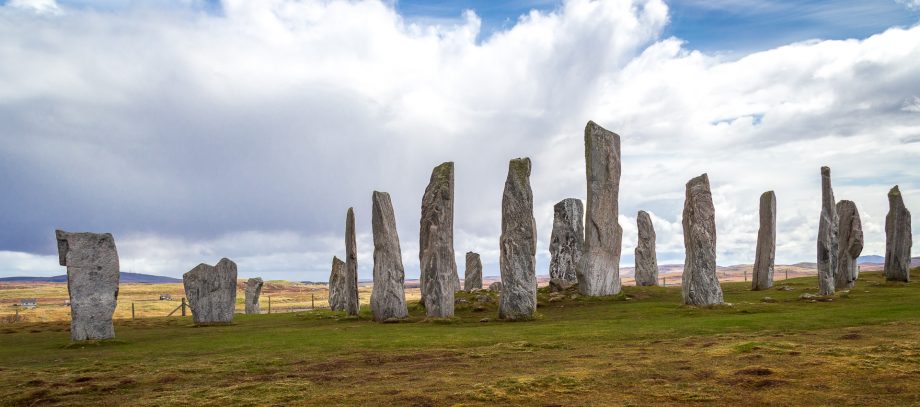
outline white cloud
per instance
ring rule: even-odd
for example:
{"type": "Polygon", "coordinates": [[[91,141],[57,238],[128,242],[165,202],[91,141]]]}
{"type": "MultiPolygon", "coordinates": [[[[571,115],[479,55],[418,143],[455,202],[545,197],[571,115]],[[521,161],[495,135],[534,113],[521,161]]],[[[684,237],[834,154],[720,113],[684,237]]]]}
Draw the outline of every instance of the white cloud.
{"type": "Polygon", "coordinates": [[[61,12],[60,8],[55,0],[10,0],[6,3],[8,7],[30,10],[40,14],[58,14],[61,12]]]}
{"type": "Polygon", "coordinates": [[[896,0],[896,2],[903,5],[909,9],[913,10],[920,9],[920,0],[896,0]]]}

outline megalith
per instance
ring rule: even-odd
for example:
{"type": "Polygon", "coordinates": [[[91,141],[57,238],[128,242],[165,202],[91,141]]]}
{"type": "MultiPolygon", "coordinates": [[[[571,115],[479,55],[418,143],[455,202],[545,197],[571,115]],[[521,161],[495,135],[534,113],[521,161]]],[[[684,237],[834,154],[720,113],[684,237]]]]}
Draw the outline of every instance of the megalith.
{"type": "Polygon", "coordinates": [[[910,253],[912,244],[911,215],[904,203],[899,188],[896,184],[888,193],[889,211],[886,217],[885,229],[886,233],[886,245],[884,271],[887,280],[909,282],[910,278],[910,264],[911,258],[910,253]]]}
{"type": "Polygon", "coordinates": [[[344,310],[348,316],[357,316],[359,311],[359,298],[358,287],[357,264],[357,255],[355,225],[355,220],[353,208],[349,208],[346,217],[346,231],[345,235],[346,255],[344,274],[345,283],[343,293],[344,310]]]}
{"type": "Polygon", "coordinates": [[[838,252],[838,233],[839,223],[834,195],[832,190],[830,168],[825,166],[821,168],[822,188],[822,209],[820,214],[817,244],[817,267],[819,283],[819,295],[832,295],[835,291],[835,275],[837,270],[838,252]]]}
{"type": "Polygon", "coordinates": [[[332,261],[332,265],[328,288],[328,302],[331,311],[344,311],[345,307],[344,297],[345,281],[344,268],[345,270],[345,263],[341,260],[334,256],[332,261]]]}
{"type": "Polygon", "coordinates": [[[441,318],[454,317],[454,294],[459,288],[459,282],[453,244],[454,186],[454,163],[446,162],[434,168],[422,200],[420,227],[420,283],[422,299],[428,317],[441,318]]]}
{"type": "Polygon", "coordinates": [[[257,278],[251,278],[247,280],[245,288],[245,314],[260,314],[260,308],[259,299],[264,282],[261,278],[255,277],[257,278]]]}
{"type": "Polygon", "coordinates": [[[570,284],[577,283],[577,267],[583,255],[584,247],[584,231],[583,222],[584,212],[581,200],[574,198],[567,198],[554,205],[554,214],[553,227],[549,247],[551,257],[549,269],[550,280],[559,280],[570,284]]]}
{"type": "Polygon", "coordinates": [[[863,250],[864,240],[860,217],[855,202],[847,200],[841,200],[836,205],[836,210],[839,218],[838,237],[838,264],[835,277],[835,289],[841,290],[853,288],[858,277],[858,270],[857,259],[863,250]]]}
{"type": "Polygon", "coordinates": [[[500,281],[499,281],[491,283],[488,287],[488,289],[493,292],[496,292],[501,293],[502,289],[502,282],[500,281]]]}
{"type": "Polygon", "coordinates": [[[374,246],[373,283],[371,298],[371,308],[375,321],[380,322],[408,317],[407,305],[405,300],[404,279],[404,269],[402,261],[400,244],[396,226],[395,216],[389,193],[374,191],[372,195],[372,230],[374,246]]]}
{"type": "Polygon", "coordinates": [[[723,303],[723,293],[716,272],[716,229],[713,203],[708,176],[706,173],[692,179],[686,184],[686,192],[682,220],[685,250],[685,259],[682,282],[683,303],[690,305],[713,305],[723,303]]]}
{"type": "Polygon", "coordinates": [[[752,290],[766,290],[773,286],[773,282],[775,259],[776,229],[776,199],[774,191],[768,191],[761,194],[759,205],[759,228],[757,242],[755,252],[755,260],[752,279],[752,290]]]}
{"type": "Polygon", "coordinates": [[[71,312],[71,341],[97,340],[114,338],[114,329],[112,319],[117,303],[120,273],[119,260],[113,236],[108,233],[74,233],[57,230],[56,235],[60,266],[67,266],[67,278],[71,312]]]}
{"type": "Polygon", "coordinates": [[[622,229],[618,222],[618,197],[621,169],[620,137],[590,121],[585,128],[585,147],[587,190],[584,251],[577,273],[580,293],[589,296],[602,296],[619,294],[621,287],[619,272],[622,236],[622,229]]]}
{"type": "Polygon", "coordinates": [[[471,291],[475,289],[483,289],[482,274],[482,265],[480,255],[474,252],[467,252],[465,256],[465,270],[464,287],[465,291],[471,291]]]}
{"type": "Polygon", "coordinates": [[[536,293],[537,283],[535,271],[536,239],[536,225],[533,213],[533,195],[530,185],[531,163],[530,158],[519,158],[511,160],[502,200],[502,230],[500,238],[500,265],[502,284],[498,315],[500,319],[513,320],[532,319],[536,308],[536,293]]]}
{"type": "Polygon", "coordinates": [[[649,214],[645,211],[640,210],[637,217],[638,235],[637,245],[635,249],[635,281],[637,286],[654,286],[658,285],[658,270],[656,250],[656,234],[649,214]]]}
{"type": "Polygon", "coordinates": [[[195,324],[199,325],[216,324],[226,324],[232,322],[236,303],[237,285],[237,265],[231,260],[223,258],[214,266],[202,263],[183,275],[183,283],[195,324]]]}

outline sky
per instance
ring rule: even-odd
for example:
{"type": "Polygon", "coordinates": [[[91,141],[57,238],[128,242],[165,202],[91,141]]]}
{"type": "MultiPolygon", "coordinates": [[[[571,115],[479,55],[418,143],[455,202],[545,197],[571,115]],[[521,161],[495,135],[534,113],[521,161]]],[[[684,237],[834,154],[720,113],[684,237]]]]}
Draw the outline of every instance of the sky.
{"type": "Polygon", "coordinates": [[[58,263],[53,230],[112,232],[124,271],[179,277],[199,263],[215,264],[223,256],[238,262],[240,277],[322,281],[328,278],[332,256],[344,256],[344,220],[348,207],[356,208],[360,279],[372,277],[371,192],[377,190],[391,193],[407,278],[417,278],[420,204],[432,168],[445,161],[455,161],[455,250],[461,275],[466,251],[480,252],[486,275],[497,275],[502,191],[510,158],[530,157],[538,239],[537,274],[547,274],[553,204],[567,197],[586,198],[583,128],[590,119],[621,136],[622,156],[619,221],[624,229],[622,266],[632,266],[638,210],[650,211],[656,231],[659,264],[681,264],[684,257],[681,219],[686,181],[708,172],[716,211],[718,264],[752,264],[757,233],[759,195],[768,189],[777,192],[777,264],[814,261],[820,201],[820,166],[831,166],[836,199],[856,201],[867,240],[863,254],[884,254],[888,189],[899,184],[909,211],[920,213],[920,7],[917,0],[805,2],[734,0],[665,2],[660,0],[478,1],[441,1],[171,0],[144,3],[107,0],[7,0],[0,7],[0,276],[51,276],[66,272],[58,263]]]}

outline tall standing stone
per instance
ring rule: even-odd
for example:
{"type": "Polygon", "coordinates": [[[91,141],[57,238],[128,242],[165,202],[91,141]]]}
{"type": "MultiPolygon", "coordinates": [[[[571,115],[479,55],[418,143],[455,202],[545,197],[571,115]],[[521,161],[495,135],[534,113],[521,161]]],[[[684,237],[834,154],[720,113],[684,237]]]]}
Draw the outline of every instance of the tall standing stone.
{"type": "Polygon", "coordinates": [[[864,240],[860,217],[855,202],[847,200],[842,200],[836,204],[836,210],[839,218],[838,237],[839,244],[838,263],[835,280],[835,286],[837,290],[849,289],[853,287],[858,276],[858,270],[857,259],[863,250],[864,240]]]}
{"type": "Polygon", "coordinates": [[[583,219],[584,215],[583,204],[579,199],[567,198],[555,204],[553,226],[549,248],[551,259],[549,269],[550,279],[559,280],[569,283],[577,283],[577,267],[583,256],[584,246],[584,232],[583,219]]]}
{"type": "Polygon", "coordinates": [[[345,275],[344,271],[345,267],[345,263],[341,260],[334,256],[333,259],[328,288],[328,300],[329,306],[332,311],[344,311],[345,309],[344,293],[345,287],[345,275]]]}
{"type": "Polygon", "coordinates": [[[762,194],[760,198],[759,209],[759,227],[752,281],[752,290],[766,290],[773,286],[773,282],[775,259],[776,225],[776,199],[774,191],[767,191],[762,194]]]}
{"type": "Polygon", "coordinates": [[[912,244],[911,215],[905,206],[900,190],[896,184],[888,193],[889,207],[889,212],[886,217],[886,247],[884,268],[886,280],[909,282],[910,278],[910,264],[911,258],[910,253],[912,244]]]}
{"type": "Polygon", "coordinates": [[[260,308],[259,299],[264,282],[261,278],[255,277],[257,278],[251,278],[247,280],[245,288],[245,314],[260,314],[260,308]]]}
{"type": "Polygon", "coordinates": [[[223,258],[214,266],[202,263],[183,275],[183,281],[185,292],[189,302],[195,324],[201,325],[212,324],[224,324],[232,322],[236,303],[237,285],[237,265],[231,260],[223,258]]]}
{"type": "Polygon", "coordinates": [[[101,234],[91,233],[73,233],[57,230],[56,235],[60,266],[67,266],[67,277],[71,311],[71,340],[76,341],[109,339],[114,337],[114,329],[112,319],[117,303],[120,273],[119,260],[113,237],[110,233],[101,234]]]}
{"type": "Polygon", "coordinates": [[[533,196],[530,184],[531,162],[529,158],[519,158],[511,160],[502,200],[502,231],[500,239],[500,266],[502,282],[502,289],[500,297],[499,314],[500,319],[514,320],[531,319],[536,309],[536,293],[537,283],[535,271],[536,237],[536,224],[533,215],[533,196]]]}
{"type": "Polygon", "coordinates": [[[638,236],[637,245],[635,249],[635,280],[637,286],[654,286],[658,285],[658,270],[656,250],[656,234],[649,214],[644,211],[639,211],[637,216],[638,236]]]}
{"type": "Polygon", "coordinates": [[[372,195],[372,229],[374,245],[373,288],[371,298],[371,307],[374,319],[379,322],[395,319],[400,319],[408,317],[404,286],[404,269],[401,256],[401,251],[394,213],[389,193],[374,191],[372,195]]]}
{"type": "Polygon", "coordinates": [[[359,311],[358,281],[357,272],[357,255],[355,225],[355,220],[353,208],[349,208],[346,217],[346,232],[345,236],[346,252],[346,257],[344,273],[345,286],[343,291],[344,297],[344,302],[346,314],[350,316],[357,316],[359,311]]]}
{"type": "Polygon", "coordinates": [[[426,189],[422,201],[420,228],[420,283],[423,303],[428,317],[445,318],[454,316],[454,294],[459,287],[459,283],[453,243],[454,166],[452,162],[445,162],[433,169],[429,184],[426,189]]]}
{"type": "Polygon", "coordinates": [[[619,270],[622,236],[622,229],[618,223],[618,197],[621,168],[620,136],[601,127],[590,120],[585,129],[585,146],[587,189],[584,254],[578,268],[578,277],[579,291],[585,295],[594,296],[617,295],[621,289],[619,270]]]}
{"type": "Polygon", "coordinates": [[[830,168],[825,166],[821,168],[822,186],[822,208],[819,223],[819,230],[817,242],[817,266],[819,282],[819,295],[832,295],[835,291],[835,275],[837,270],[838,252],[838,234],[839,222],[836,207],[836,203],[831,184],[830,168]]]}
{"type": "Polygon", "coordinates": [[[482,265],[480,255],[474,252],[467,252],[465,256],[465,270],[464,287],[465,291],[471,291],[475,289],[482,289],[482,265]]]}
{"type": "Polygon", "coordinates": [[[713,203],[708,175],[704,174],[692,179],[686,185],[686,195],[682,221],[685,249],[686,253],[682,281],[683,303],[690,305],[711,305],[723,303],[723,293],[716,274],[716,229],[713,203]]]}

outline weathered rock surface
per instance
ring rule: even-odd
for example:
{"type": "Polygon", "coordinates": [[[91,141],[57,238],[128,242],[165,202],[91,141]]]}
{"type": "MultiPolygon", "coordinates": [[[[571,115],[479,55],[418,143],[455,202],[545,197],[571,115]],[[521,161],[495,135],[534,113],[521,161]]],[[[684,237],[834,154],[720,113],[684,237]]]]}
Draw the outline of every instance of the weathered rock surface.
{"type": "Polygon", "coordinates": [[[654,230],[652,222],[648,213],[644,211],[639,211],[637,216],[638,236],[637,245],[635,249],[635,280],[637,286],[654,286],[658,285],[658,270],[656,250],[656,234],[654,230]]]}
{"type": "Polygon", "coordinates": [[[482,265],[480,255],[477,253],[471,252],[467,252],[465,256],[465,268],[464,289],[467,291],[472,291],[475,289],[482,289],[482,265]]]}
{"type": "Polygon", "coordinates": [[[494,282],[489,285],[488,289],[493,292],[501,292],[502,290],[502,282],[498,281],[499,282],[494,282]]]}
{"type": "Polygon", "coordinates": [[[767,191],[762,194],[760,198],[759,209],[759,227],[757,243],[755,253],[755,262],[753,270],[752,283],[752,290],[764,290],[772,287],[773,282],[775,259],[776,225],[776,199],[774,191],[767,191]]]}
{"type": "Polygon", "coordinates": [[[237,265],[231,260],[223,258],[214,266],[202,263],[183,275],[183,283],[195,324],[203,325],[210,324],[223,324],[232,322],[236,302],[237,274],[237,265]]]}
{"type": "Polygon", "coordinates": [[[713,204],[708,175],[703,173],[701,176],[691,179],[686,185],[686,194],[682,220],[685,249],[685,261],[682,279],[683,303],[690,305],[711,305],[723,303],[723,293],[716,274],[716,229],[713,204]]]}
{"type": "Polygon", "coordinates": [[[358,283],[357,270],[357,254],[355,228],[355,220],[353,208],[349,208],[346,217],[346,230],[345,234],[346,256],[344,272],[344,276],[345,284],[343,292],[344,296],[344,309],[347,315],[352,316],[357,316],[359,311],[358,283]]]}
{"type": "Polygon", "coordinates": [[[822,186],[822,209],[820,214],[817,244],[817,265],[819,284],[819,294],[824,296],[834,294],[835,290],[835,276],[837,268],[838,254],[838,234],[839,222],[836,210],[836,203],[831,184],[830,168],[821,166],[822,186]]]}
{"type": "Polygon", "coordinates": [[[566,290],[578,283],[574,283],[570,281],[561,279],[551,278],[549,282],[550,292],[561,292],[566,290]]]}
{"type": "Polygon", "coordinates": [[[836,204],[836,210],[839,218],[838,237],[839,244],[838,263],[835,279],[835,289],[841,290],[853,288],[858,277],[858,270],[857,259],[863,250],[864,240],[860,217],[855,203],[848,200],[842,200],[836,204]]]}
{"type": "Polygon", "coordinates": [[[533,196],[530,184],[531,162],[529,158],[518,158],[510,161],[502,202],[502,232],[500,238],[500,269],[503,284],[499,304],[499,318],[509,320],[531,319],[536,309],[536,292],[537,284],[535,267],[536,243],[536,224],[533,215],[533,196]]]}
{"type": "Polygon", "coordinates": [[[260,308],[259,299],[261,292],[264,283],[262,279],[257,277],[258,278],[251,278],[247,280],[245,288],[245,314],[260,314],[260,308]]]}
{"type": "Polygon", "coordinates": [[[396,225],[395,216],[390,197],[388,193],[374,191],[372,195],[372,229],[374,245],[373,288],[371,298],[371,306],[374,319],[379,322],[395,319],[400,319],[408,317],[404,286],[404,269],[401,257],[401,250],[396,225]]]}
{"type": "Polygon", "coordinates": [[[112,317],[117,304],[120,272],[119,260],[113,236],[108,233],[103,234],[89,233],[74,233],[56,230],[60,266],[67,266],[67,275],[71,312],[71,340],[76,341],[109,339],[114,337],[112,317]]]}
{"type": "Polygon", "coordinates": [[[584,212],[582,203],[579,199],[567,198],[555,204],[553,226],[549,248],[551,257],[549,272],[550,278],[563,280],[573,284],[577,282],[577,269],[582,257],[584,249],[584,231],[583,222],[584,212]]]}
{"type": "Polygon", "coordinates": [[[345,275],[344,271],[345,267],[345,263],[341,260],[334,256],[333,258],[332,265],[328,287],[329,287],[328,301],[331,311],[344,311],[345,307],[344,295],[345,285],[345,275]]]}
{"type": "Polygon", "coordinates": [[[886,249],[884,271],[887,280],[909,282],[910,277],[909,266],[911,258],[910,253],[912,244],[911,215],[905,206],[898,186],[894,186],[888,194],[889,206],[885,227],[886,233],[886,249]]]}
{"type": "Polygon", "coordinates": [[[578,280],[579,290],[583,295],[596,296],[617,295],[621,289],[619,270],[622,236],[622,229],[618,223],[618,196],[621,168],[620,136],[601,127],[590,120],[585,129],[585,145],[587,188],[584,253],[578,268],[578,280]]]}
{"type": "Polygon", "coordinates": [[[460,288],[454,252],[453,237],[453,220],[454,166],[452,162],[446,162],[433,169],[429,184],[423,196],[422,202],[420,228],[420,284],[423,302],[428,317],[442,318],[454,316],[454,293],[460,288]]]}

